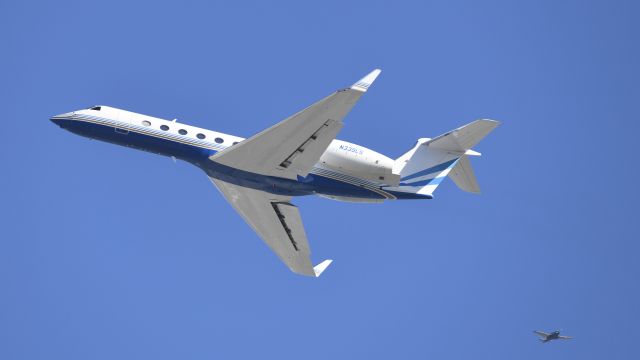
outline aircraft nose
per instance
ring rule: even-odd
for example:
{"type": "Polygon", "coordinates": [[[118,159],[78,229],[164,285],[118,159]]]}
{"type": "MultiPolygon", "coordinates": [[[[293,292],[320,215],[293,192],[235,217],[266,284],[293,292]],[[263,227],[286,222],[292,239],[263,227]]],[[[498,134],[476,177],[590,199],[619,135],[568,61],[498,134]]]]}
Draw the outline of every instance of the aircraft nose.
{"type": "Polygon", "coordinates": [[[69,112],[57,115],[56,115],[50,118],[50,122],[51,121],[55,124],[61,127],[68,121],[72,119],[71,118],[74,114],[74,112],[69,112]]]}

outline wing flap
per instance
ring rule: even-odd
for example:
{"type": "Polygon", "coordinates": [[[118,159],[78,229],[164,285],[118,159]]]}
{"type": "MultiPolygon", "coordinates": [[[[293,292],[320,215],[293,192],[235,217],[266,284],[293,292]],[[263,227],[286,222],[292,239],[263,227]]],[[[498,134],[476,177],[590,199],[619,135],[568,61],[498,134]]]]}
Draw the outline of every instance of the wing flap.
{"type": "Polygon", "coordinates": [[[332,119],[326,119],[328,120],[307,139],[289,156],[276,168],[272,175],[286,177],[292,177],[293,175],[305,177],[309,172],[332,141],[337,135],[343,126],[343,122],[338,122],[332,119]]]}
{"type": "Polygon", "coordinates": [[[287,202],[272,202],[271,204],[293,247],[296,251],[311,255],[311,254],[300,214],[296,206],[287,202]]]}

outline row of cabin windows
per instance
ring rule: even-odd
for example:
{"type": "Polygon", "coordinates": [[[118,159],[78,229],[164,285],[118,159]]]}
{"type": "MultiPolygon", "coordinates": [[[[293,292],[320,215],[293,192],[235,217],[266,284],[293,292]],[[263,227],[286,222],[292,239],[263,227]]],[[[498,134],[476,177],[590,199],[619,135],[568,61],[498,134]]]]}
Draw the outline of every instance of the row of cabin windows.
{"type": "MultiPolygon", "coordinates": [[[[197,138],[202,140],[206,138],[206,135],[202,134],[203,133],[198,133],[196,136],[197,138]]],[[[160,126],[160,129],[164,131],[168,131],[169,130],[169,126],[163,124],[163,125],[160,126]]],[[[179,129],[178,132],[181,135],[186,135],[188,134],[187,130],[183,129],[179,129]]],[[[214,139],[215,142],[219,144],[223,143],[224,141],[222,138],[218,137],[214,139]]],[[[142,120],[142,125],[147,126],[151,126],[151,122],[146,120],[144,120],[143,122],[142,120]]],[[[235,145],[237,142],[233,144],[235,145]]]]}
{"type": "MultiPolygon", "coordinates": [[[[203,133],[198,133],[196,136],[197,138],[202,140],[206,138],[206,135],[202,134],[203,133]]],[[[218,137],[214,139],[214,141],[219,144],[223,143],[225,141],[221,138],[218,137]]],[[[168,131],[170,127],[166,125],[162,125],[161,124],[160,129],[164,131],[168,131]]],[[[184,129],[179,129],[178,133],[182,135],[186,135],[189,133],[184,129]]],[[[145,119],[142,123],[142,124],[147,127],[151,126],[151,122],[146,120],[145,119]]],[[[94,106],[96,107],[91,107],[90,110],[100,111],[102,107],[98,106],[94,106]]],[[[233,145],[237,144],[239,142],[234,142],[233,145]]]]}

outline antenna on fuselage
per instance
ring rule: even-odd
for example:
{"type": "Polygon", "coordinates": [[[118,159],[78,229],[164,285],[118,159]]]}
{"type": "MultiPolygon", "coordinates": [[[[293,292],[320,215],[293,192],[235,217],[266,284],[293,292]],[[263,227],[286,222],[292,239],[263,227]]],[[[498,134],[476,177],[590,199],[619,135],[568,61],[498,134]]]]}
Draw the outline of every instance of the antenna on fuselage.
{"type": "Polygon", "coordinates": [[[175,123],[177,120],[177,118],[176,118],[171,121],[175,123]]]}

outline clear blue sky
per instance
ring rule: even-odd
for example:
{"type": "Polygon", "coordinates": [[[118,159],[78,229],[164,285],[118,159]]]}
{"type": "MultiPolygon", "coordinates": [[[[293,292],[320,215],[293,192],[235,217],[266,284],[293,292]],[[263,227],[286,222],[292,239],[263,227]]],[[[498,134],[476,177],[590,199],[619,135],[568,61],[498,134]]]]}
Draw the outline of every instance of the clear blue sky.
{"type": "Polygon", "coordinates": [[[471,359],[637,359],[640,318],[637,165],[636,150],[640,92],[639,7],[635,1],[555,1],[293,2],[289,3],[112,1],[102,3],[5,1],[0,4],[2,141],[0,145],[0,359],[236,359],[245,358],[316,359],[471,359]],[[478,118],[500,119],[504,123],[476,148],[485,155],[473,162],[484,194],[476,196],[459,191],[451,181],[445,181],[431,201],[398,201],[377,205],[346,204],[313,197],[298,199],[316,261],[330,257],[336,261],[318,280],[292,275],[243,222],[199,170],[187,164],[75,136],[49,123],[49,116],[100,103],[248,137],[364,75],[377,66],[384,72],[348,118],[340,137],[397,158],[420,137],[434,136],[478,118]],[[531,332],[535,329],[563,329],[577,340],[541,345],[531,332]]]}

